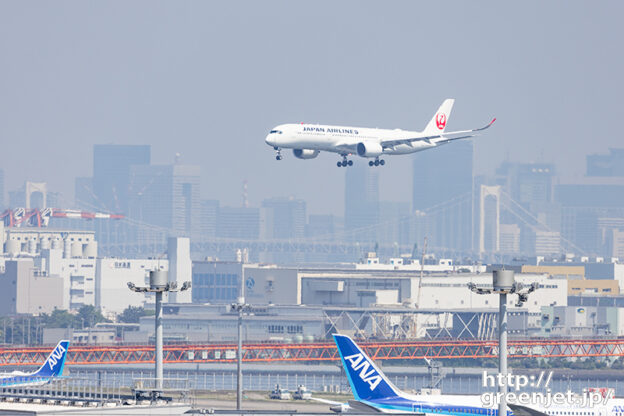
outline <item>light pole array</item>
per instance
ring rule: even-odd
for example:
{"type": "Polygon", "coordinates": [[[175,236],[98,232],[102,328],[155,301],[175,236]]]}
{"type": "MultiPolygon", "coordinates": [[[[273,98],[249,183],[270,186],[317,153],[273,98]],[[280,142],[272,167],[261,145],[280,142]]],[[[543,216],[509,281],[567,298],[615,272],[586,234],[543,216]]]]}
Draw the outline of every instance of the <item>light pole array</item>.
{"type": "Polygon", "coordinates": [[[242,385],[243,381],[242,372],[242,323],[243,313],[248,311],[251,306],[245,303],[244,297],[239,297],[236,302],[231,304],[231,310],[237,312],[238,316],[238,321],[237,328],[238,326],[237,347],[237,405],[236,409],[241,411],[242,403],[242,385]]]}
{"type": "Polygon", "coordinates": [[[177,287],[177,282],[168,282],[168,275],[166,271],[160,270],[150,271],[149,278],[150,286],[137,286],[131,282],[127,283],[129,289],[135,292],[148,292],[155,293],[155,389],[160,392],[163,387],[163,325],[162,300],[163,292],[170,292],[185,291],[191,287],[191,281],[185,281],[179,289],[177,287]]]}
{"type": "Polygon", "coordinates": [[[499,293],[499,310],[498,323],[499,345],[499,369],[500,379],[504,381],[499,384],[500,399],[499,403],[498,416],[506,416],[507,412],[507,405],[506,401],[507,387],[506,383],[508,371],[507,364],[507,358],[508,354],[507,345],[507,294],[518,294],[517,308],[521,306],[528,300],[528,294],[532,292],[538,288],[538,283],[534,283],[527,285],[515,281],[514,270],[493,270],[493,281],[492,288],[487,288],[479,287],[472,282],[468,284],[468,288],[472,291],[478,294],[488,294],[499,293]]]}

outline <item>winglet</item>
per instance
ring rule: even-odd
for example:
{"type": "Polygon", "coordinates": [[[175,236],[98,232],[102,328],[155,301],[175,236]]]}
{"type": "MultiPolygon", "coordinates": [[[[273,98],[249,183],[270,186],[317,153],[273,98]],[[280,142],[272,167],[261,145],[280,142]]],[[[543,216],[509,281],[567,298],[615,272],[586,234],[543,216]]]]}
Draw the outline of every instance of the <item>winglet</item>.
{"type": "Polygon", "coordinates": [[[486,126],[476,129],[472,130],[473,132],[480,131],[484,130],[492,126],[493,124],[496,120],[496,118],[493,118],[486,126]]]}

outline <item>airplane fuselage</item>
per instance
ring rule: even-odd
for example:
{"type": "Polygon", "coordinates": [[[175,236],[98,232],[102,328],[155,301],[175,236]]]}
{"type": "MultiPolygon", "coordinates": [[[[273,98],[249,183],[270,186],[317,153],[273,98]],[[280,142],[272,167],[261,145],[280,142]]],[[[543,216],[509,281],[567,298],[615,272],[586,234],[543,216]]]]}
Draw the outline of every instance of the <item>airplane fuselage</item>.
{"type": "MultiPolygon", "coordinates": [[[[470,416],[474,415],[493,416],[498,416],[498,408],[492,405],[488,406],[483,404],[480,396],[456,395],[412,395],[405,393],[399,396],[389,397],[384,399],[366,400],[360,400],[381,412],[400,413],[421,413],[428,416],[444,415],[449,416],[470,416]]],[[[550,406],[545,407],[537,405],[529,406],[547,416],[624,416],[624,400],[613,398],[608,400],[603,404],[597,404],[593,406],[584,405],[550,406]]],[[[512,410],[508,410],[508,415],[515,414],[512,410]]]]}
{"type": "Polygon", "coordinates": [[[65,340],[61,340],[51,352],[41,367],[36,371],[28,373],[20,371],[16,371],[6,374],[0,374],[0,388],[14,387],[19,386],[36,386],[46,384],[53,379],[62,375],[69,345],[69,341],[65,340]]]}
{"type": "MultiPolygon", "coordinates": [[[[357,144],[364,143],[377,144],[381,146],[382,142],[388,140],[402,140],[422,136],[422,132],[409,131],[398,129],[391,130],[387,129],[368,128],[311,124],[285,124],[274,127],[264,141],[272,147],[292,149],[305,149],[331,152],[348,155],[357,153],[357,144]]],[[[382,146],[380,154],[388,154],[395,155],[412,153],[437,146],[434,142],[414,141],[408,144],[400,144],[392,146],[382,146]]]]}
{"type": "MultiPolygon", "coordinates": [[[[384,413],[416,413],[428,416],[472,416],[476,415],[489,416],[624,416],[624,399],[614,399],[607,389],[589,389],[581,395],[575,395],[571,392],[561,393],[542,392],[538,393],[518,392],[509,391],[507,395],[507,410],[505,415],[499,415],[498,409],[500,394],[488,393],[478,396],[432,395],[415,395],[402,391],[395,386],[370,358],[350,337],[340,334],[333,335],[354,399],[347,403],[348,409],[361,410],[371,410],[384,413]]],[[[341,411],[346,407],[343,405],[332,408],[341,411]]]]}
{"type": "Polygon", "coordinates": [[[419,132],[399,129],[384,129],[314,124],[281,124],[272,129],[266,137],[265,142],[276,150],[276,160],[282,160],[281,149],[293,149],[294,156],[299,159],[312,159],[317,157],[321,151],[336,153],[342,156],[342,161],[337,162],[338,167],[353,166],[353,161],[347,158],[351,155],[357,155],[369,159],[368,166],[376,166],[385,165],[385,160],[379,157],[386,155],[404,155],[429,149],[452,141],[474,137],[476,133],[489,128],[495,119],[483,128],[446,132],[446,127],[454,101],[453,99],[446,99],[423,130],[419,132]]]}
{"type": "Polygon", "coordinates": [[[49,377],[39,377],[32,375],[28,374],[19,375],[7,376],[0,377],[0,388],[4,388],[22,386],[38,386],[46,384],[50,382],[51,378],[49,377]]]}
{"type": "MultiPolygon", "coordinates": [[[[451,395],[429,396],[407,395],[403,397],[389,399],[385,405],[379,401],[369,402],[376,405],[383,412],[413,412],[422,413],[428,416],[442,415],[453,416],[469,416],[473,415],[498,416],[498,408],[482,404],[480,396],[469,396],[451,395]]],[[[606,399],[604,404],[588,405],[545,406],[533,405],[529,407],[548,416],[622,416],[624,412],[624,399],[606,399]]],[[[508,415],[512,413],[516,412],[508,409],[508,415]]]]}

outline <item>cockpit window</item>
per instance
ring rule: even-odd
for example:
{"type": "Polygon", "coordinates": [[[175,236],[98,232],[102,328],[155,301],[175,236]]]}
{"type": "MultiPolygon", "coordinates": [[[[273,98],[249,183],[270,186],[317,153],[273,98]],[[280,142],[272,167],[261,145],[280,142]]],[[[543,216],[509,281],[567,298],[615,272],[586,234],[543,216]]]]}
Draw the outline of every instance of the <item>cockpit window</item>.
{"type": "Polygon", "coordinates": [[[282,131],[278,130],[272,130],[271,129],[270,134],[282,134],[282,131]]]}

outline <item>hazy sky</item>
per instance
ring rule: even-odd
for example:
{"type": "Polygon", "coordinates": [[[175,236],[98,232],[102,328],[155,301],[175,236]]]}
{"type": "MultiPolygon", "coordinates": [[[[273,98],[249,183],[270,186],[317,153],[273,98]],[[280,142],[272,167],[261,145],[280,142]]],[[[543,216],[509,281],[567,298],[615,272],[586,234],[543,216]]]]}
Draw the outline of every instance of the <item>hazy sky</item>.
{"type": "MultiPolygon", "coordinates": [[[[336,168],[337,155],[325,154],[314,160],[296,160],[289,151],[280,163],[263,140],[273,125],[299,121],[388,128],[422,129],[445,97],[457,98],[447,129],[475,128],[497,116],[497,124],[476,141],[476,173],[492,172],[500,160],[555,162],[563,176],[583,175],[586,153],[606,153],[609,147],[624,147],[617,121],[622,119],[624,56],[622,50],[624,5],[621,1],[427,2],[314,1],[310,2],[108,1],[35,2],[1,1],[0,6],[0,166],[5,172],[7,190],[15,189],[25,180],[45,180],[71,202],[75,176],[91,176],[93,144],[151,144],[153,163],[170,163],[178,151],[184,162],[202,166],[202,196],[239,206],[243,179],[248,179],[250,203],[256,206],[266,196],[295,196],[307,200],[309,213],[343,213],[344,168],[336,168]]],[[[411,201],[411,156],[387,157],[381,174],[383,200],[411,201]]]]}

